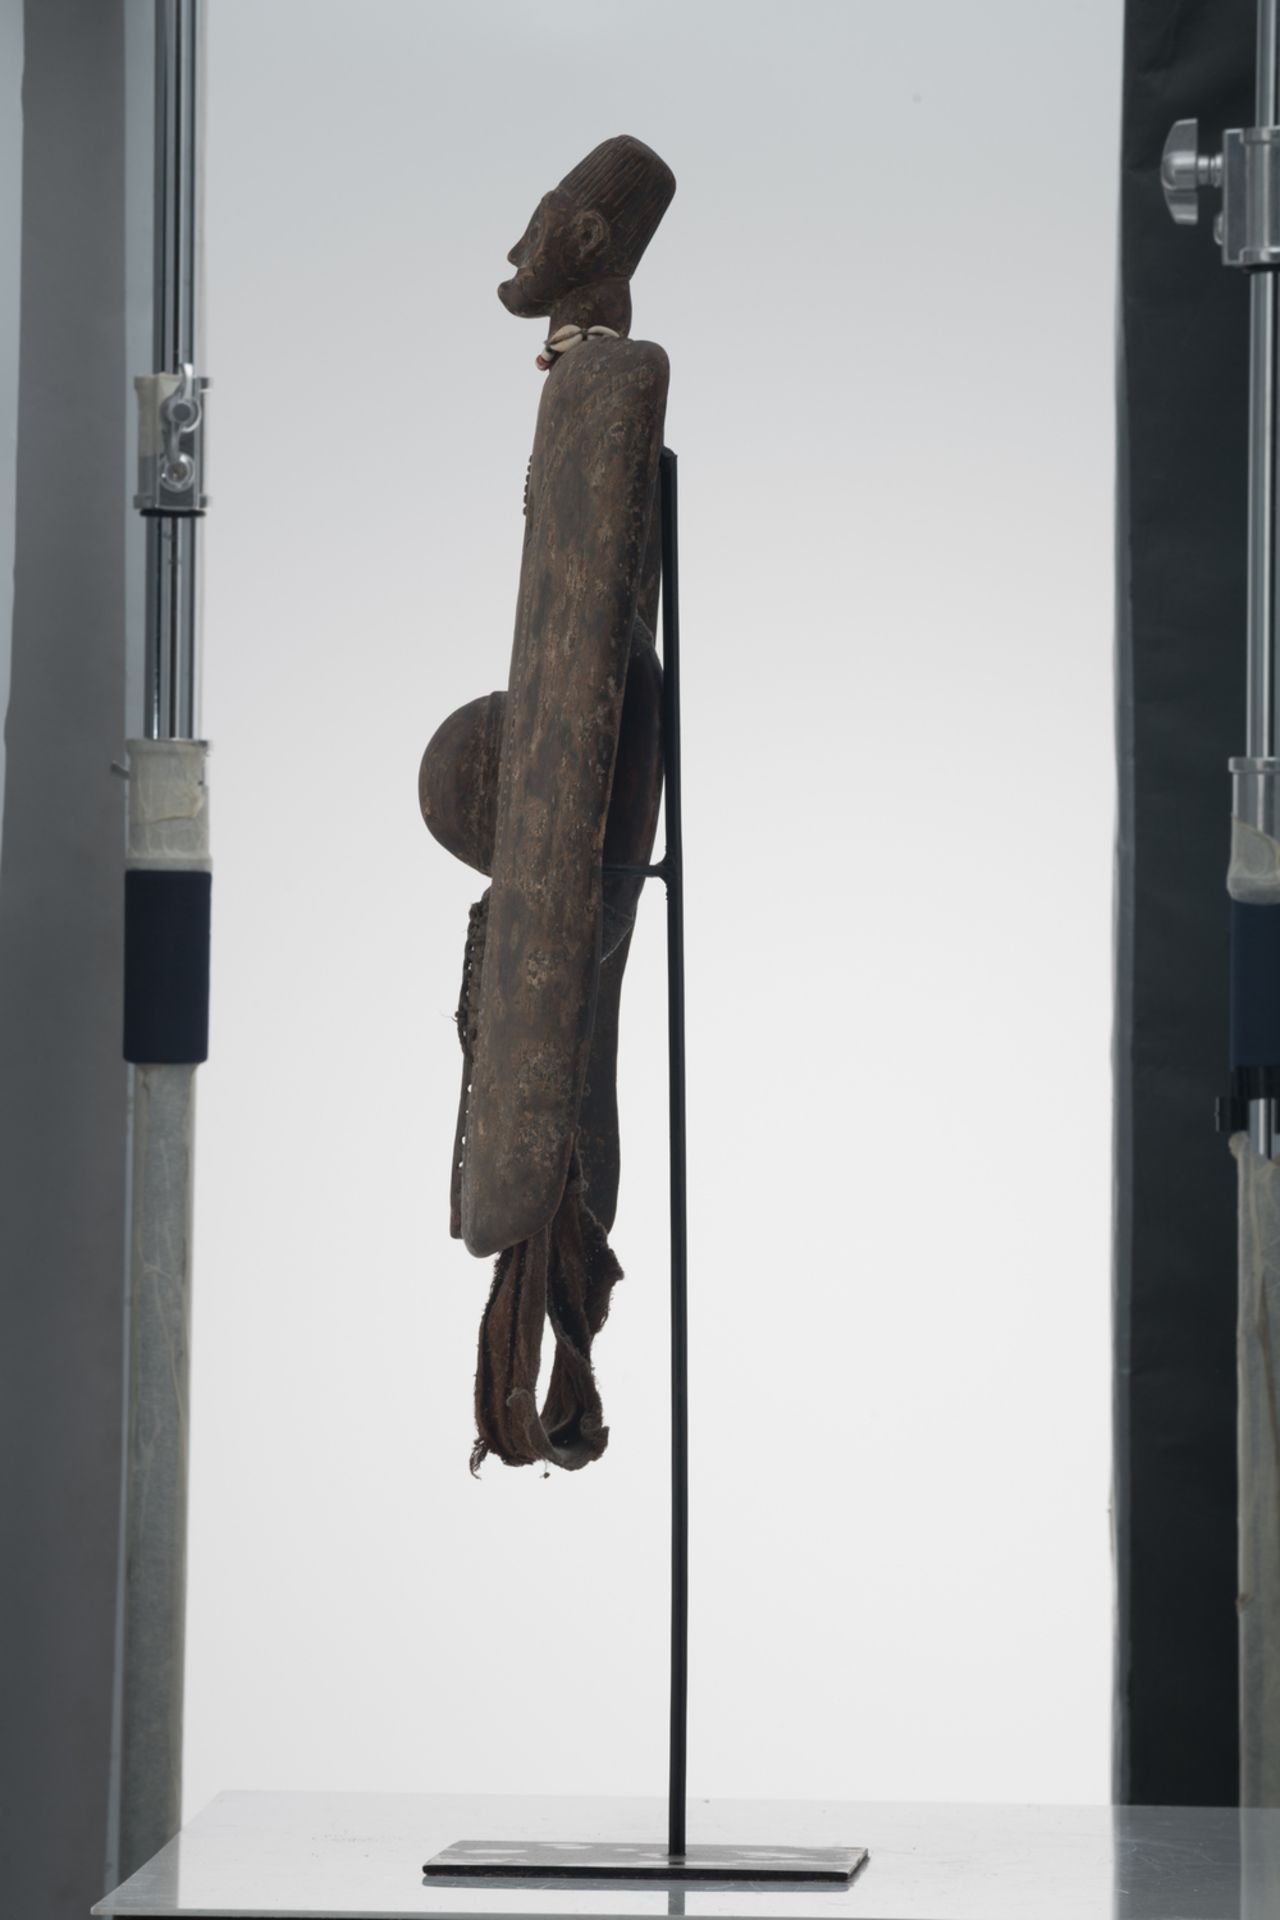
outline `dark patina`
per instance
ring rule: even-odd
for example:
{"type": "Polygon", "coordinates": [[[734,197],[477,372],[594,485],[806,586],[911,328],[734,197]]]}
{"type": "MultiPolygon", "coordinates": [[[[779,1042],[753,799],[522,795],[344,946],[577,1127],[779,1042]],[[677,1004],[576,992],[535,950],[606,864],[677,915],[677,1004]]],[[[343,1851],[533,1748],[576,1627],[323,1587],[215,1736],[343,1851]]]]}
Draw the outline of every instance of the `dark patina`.
{"type": "Polygon", "coordinates": [[[492,880],[470,917],[458,1020],[465,1062],[452,1178],[452,1228],[474,1254],[499,1256],[479,1338],[474,1465],[491,1451],[512,1465],[541,1460],[572,1468],[598,1457],[608,1440],[590,1354],[620,1270],[606,1240],[616,1205],[619,1162],[615,1064],[620,987],[642,881],[608,869],[648,862],[661,790],[660,671],[652,635],[658,588],[656,485],[669,374],[662,348],[630,339],[630,276],[675,189],[669,169],[643,144],[627,136],[604,142],[543,199],[509,258],[517,271],[498,291],[511,313],[548,320],[544,386],[526,488],[525,543],[508,686],[450,715],[427,746],[419,779],[423,814],[436,839],[492,880]],[[543,1406],[536,1395],[545,1320],[555,1332],[555,1361],[543,1406]]]}

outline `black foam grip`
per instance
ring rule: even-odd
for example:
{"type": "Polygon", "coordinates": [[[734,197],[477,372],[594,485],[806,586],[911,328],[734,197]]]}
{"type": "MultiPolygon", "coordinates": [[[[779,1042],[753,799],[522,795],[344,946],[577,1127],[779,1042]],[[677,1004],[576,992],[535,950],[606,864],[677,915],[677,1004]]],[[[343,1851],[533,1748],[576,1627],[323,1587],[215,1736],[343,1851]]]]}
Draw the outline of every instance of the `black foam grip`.
{"type": "Polygon", "coordinates": [[[1231,1068],[1280,1068],[1280,906],[1248,904],[1231,901],[1231,995],[1230,1014],[1231,1068]]]}
{"type": "Polygon", "coordinates": [[[211,876],[208,872],[131,870],[126,873],[125,924],[124,1059],[136,1064],[198,1064],[208,1058],[208,1011],[210,968],[211,876]]]}

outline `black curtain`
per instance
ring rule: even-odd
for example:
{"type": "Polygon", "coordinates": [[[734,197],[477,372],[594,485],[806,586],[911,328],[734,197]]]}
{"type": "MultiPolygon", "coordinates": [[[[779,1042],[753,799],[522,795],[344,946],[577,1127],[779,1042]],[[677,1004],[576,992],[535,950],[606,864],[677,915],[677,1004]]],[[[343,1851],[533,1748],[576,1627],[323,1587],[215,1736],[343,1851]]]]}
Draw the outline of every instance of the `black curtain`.
{"type": "Polygon", "coordinates": [[[1244,752],[1248,290],[1244,274],[1223,267],[1211,233],[1219,196],[1205,192],[1199,228],[1176,229],[1165,210],[1158,172],[1163,142],[1174,120],[1199,116],[1202,151],[1218,152],[1223,128],[1253,125],[1254,0],[1127,0],[1124,53],[1119,338],[1118,614],[1119,833],[1117,859],[1115,1386],[1117,1597],[1115,1799],[1130,1804],[1234,1804],[1238,1797],[1235,1386],[1235,1167],[1211,1120],[1227,1067],[1229,757],[1244,752]]]}

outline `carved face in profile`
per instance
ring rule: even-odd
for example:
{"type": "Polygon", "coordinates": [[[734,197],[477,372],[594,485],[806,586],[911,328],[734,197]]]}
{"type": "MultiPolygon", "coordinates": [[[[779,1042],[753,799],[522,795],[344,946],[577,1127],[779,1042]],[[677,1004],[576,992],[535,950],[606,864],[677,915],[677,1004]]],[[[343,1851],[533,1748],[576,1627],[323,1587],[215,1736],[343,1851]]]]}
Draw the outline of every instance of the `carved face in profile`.
{"type": "Polygon", "coordinates": [[[605,258],[609,236],[609,225],[601,214],[576,202],[558,188],[543,196],[522,236],[507,256],[517,272],[497,288],[499,298],[510,313],[519,317],[546,318],[557,303],[578,288],[600,278],[608,270],[605,258]]]}

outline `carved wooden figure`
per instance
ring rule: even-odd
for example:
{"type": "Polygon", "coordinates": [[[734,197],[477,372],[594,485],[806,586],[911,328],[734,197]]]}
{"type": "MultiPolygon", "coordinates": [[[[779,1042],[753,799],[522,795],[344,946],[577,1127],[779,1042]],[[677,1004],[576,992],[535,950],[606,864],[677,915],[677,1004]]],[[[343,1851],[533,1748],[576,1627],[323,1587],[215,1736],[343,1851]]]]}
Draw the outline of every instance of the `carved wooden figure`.
{"type": "Polygon", "coordinates": [[[674,176],[654,152],[628,135],[604,141],[543,198],[509,257],[517,272],[497,290],[510,313],[549,321],[538,365],[546,373],[526,486],[524,550],[508,686],[451,714],[426,747],[419,778],[422,813],[437,840],[492,880],[471,916],[458,1021],[465,1062],[452,1179],[452,1229],[476,1256],[498,1255],[480,1336],[473,1469],[491,1452],[512,1465],[541,1461],[576,1469],[599,1457],[608,1439],[590,1356],[620,1270],[606,1240],[615,1212],[619,1165],[615,1070],[619,992],[642,881],[607,869],[648,862],[661,794],[660,669],[652,637],[660,576],[656,490],[669,367],[661,347],[630,339],[630,279],[674,192],[674,176]],[[545,1319],[555,1334],[555,1357],[545,1402],[537,1405],[539,1358],[545,1319]]]}

